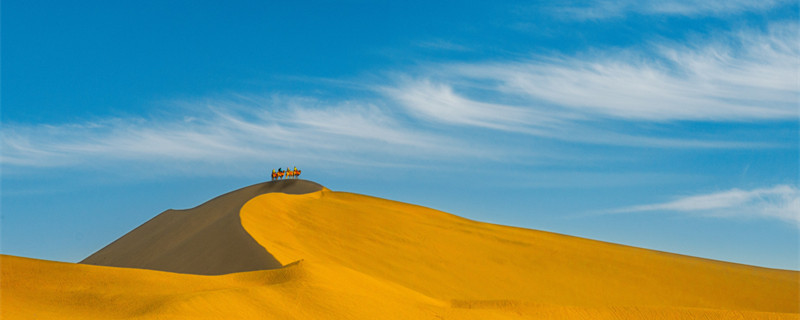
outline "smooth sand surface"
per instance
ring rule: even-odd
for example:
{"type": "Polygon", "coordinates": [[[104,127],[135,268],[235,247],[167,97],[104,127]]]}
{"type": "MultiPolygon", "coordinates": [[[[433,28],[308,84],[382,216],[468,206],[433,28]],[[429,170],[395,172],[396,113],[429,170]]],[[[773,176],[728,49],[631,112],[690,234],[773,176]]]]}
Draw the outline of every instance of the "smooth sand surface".
{"type": "Polygon", "coordinates": [[[0,255],[0,315],[4,319],[48,318],[71,319],[91,318],[192,319],[248,318],[253,319],[696,319],[798,319],[800,315],[800,273],[715,261],[624,246],[539,231],[481,223],[422,207],[372,197],[326,190],[304,194],[267,193],[255,196],[240,207],[240,226],[261,248],[286,265],[276,269],[212,276],[54,262],[0,255]]]}
{"type": "Polygon", "coordinates": [[[222,195],[194,208],[185,210],[167,210],[108,245],[80,262],[84,264],[136,268],[204,275],[217,275],[238,272],[281,268],[281,263],[251,237],[242,227],[239,214],[240,208],[249,200],[259,195],[274,192],[293,194],[302,194],[321,190],[322,186],[311,181],[288,179],[257,184],[222,195]]]}

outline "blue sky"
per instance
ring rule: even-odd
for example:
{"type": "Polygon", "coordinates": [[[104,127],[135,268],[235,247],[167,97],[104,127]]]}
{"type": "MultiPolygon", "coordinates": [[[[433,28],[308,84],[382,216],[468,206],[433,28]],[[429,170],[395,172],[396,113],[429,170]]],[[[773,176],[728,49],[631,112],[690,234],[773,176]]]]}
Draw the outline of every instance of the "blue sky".
{"type": "Polygon", "coordinates": [[[800,269],[800,168],[798,5],[795,1],[709,1],[421,2],[327,1],[298,3],[249,1],[222,4],[202,1],[69,2],[10,0],[2,5],[2,188],[1,253],[54,260],[76,262],[166,209],[193,207],[217,195],[266,179],[271,168],[297,165],[305,177],[335,190],[355,192],[423,205],[475,219],[703,257],[784,269],[800,269]]]}

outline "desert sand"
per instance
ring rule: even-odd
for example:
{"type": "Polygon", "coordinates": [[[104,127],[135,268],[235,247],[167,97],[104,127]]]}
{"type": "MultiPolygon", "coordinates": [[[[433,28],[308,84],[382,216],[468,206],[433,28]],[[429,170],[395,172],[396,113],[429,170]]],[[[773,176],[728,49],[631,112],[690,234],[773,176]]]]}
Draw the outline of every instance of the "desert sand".
{"type": "Polygon", "coordinates": [[[358,194],[331,191],[309,181],[269,182],[228,193],[191,210],[165,212],[78,264],[39,260],[4,255],[0,257],[0,315],[4,319],[52,318],[219,319],[229,318],[276,319],[797,319],[800,315],[800,272],[770,269],[673,254],[533,230],[477,222],[432,209],[358,194]]]}
{"type": "Polygon", "coordinates": [[[239,212],[242,206],[251,199],[264,193],[279,192],[289,194],[301,194],[322,190],[321,185],[305,180],[284,180],[275,183],[271,182],[258,184],[237,190],[217,197],[195,208],[186,210],[167,210],[80,262],[86,264],[147,269],[191,274],[216,275],[238,272],[273,269],[281,267],[280,263],[262,246],[257,243],[242,227],[239,212]]]}

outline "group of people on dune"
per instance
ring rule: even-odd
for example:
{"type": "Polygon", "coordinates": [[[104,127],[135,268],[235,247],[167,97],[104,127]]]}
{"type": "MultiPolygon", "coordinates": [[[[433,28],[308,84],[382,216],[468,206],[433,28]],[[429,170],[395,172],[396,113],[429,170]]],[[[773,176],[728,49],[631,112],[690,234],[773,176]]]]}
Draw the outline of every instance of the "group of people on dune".
{"type": "Polygon", "coordinates": [[[292,168],[294,169],[289,169],[289,166],[285,171],[281,168],[278,168],[277,171],[274,169],[272,171],[271,178],[273,181],[283,179],[284,177],[288,179],[291,178],[296,178],[301,174],[301,170],[297,169],[297,167],[292,168]]]}

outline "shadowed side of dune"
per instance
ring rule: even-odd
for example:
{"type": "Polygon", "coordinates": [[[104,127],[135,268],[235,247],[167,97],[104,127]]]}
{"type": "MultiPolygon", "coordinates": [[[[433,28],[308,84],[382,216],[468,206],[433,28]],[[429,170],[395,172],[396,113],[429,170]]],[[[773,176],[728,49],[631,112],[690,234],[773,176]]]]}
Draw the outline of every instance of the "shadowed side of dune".
{"type": "Polygon", "coordinates": [[[299,179],[267,182],[250,186],[222,195],[194,208],[185,210],[167,210],[81,261],[82,264],[148,269],[181,273],[207,275],[216,275],[248,271],[274,269],[283,266],[267,250],[256,242],[243,228],[239,214],[241,207],[249,200],[259,195],[274,192],[290,194],[303,194],[322,190],[322,186],[313,182],[299,179]]]}

